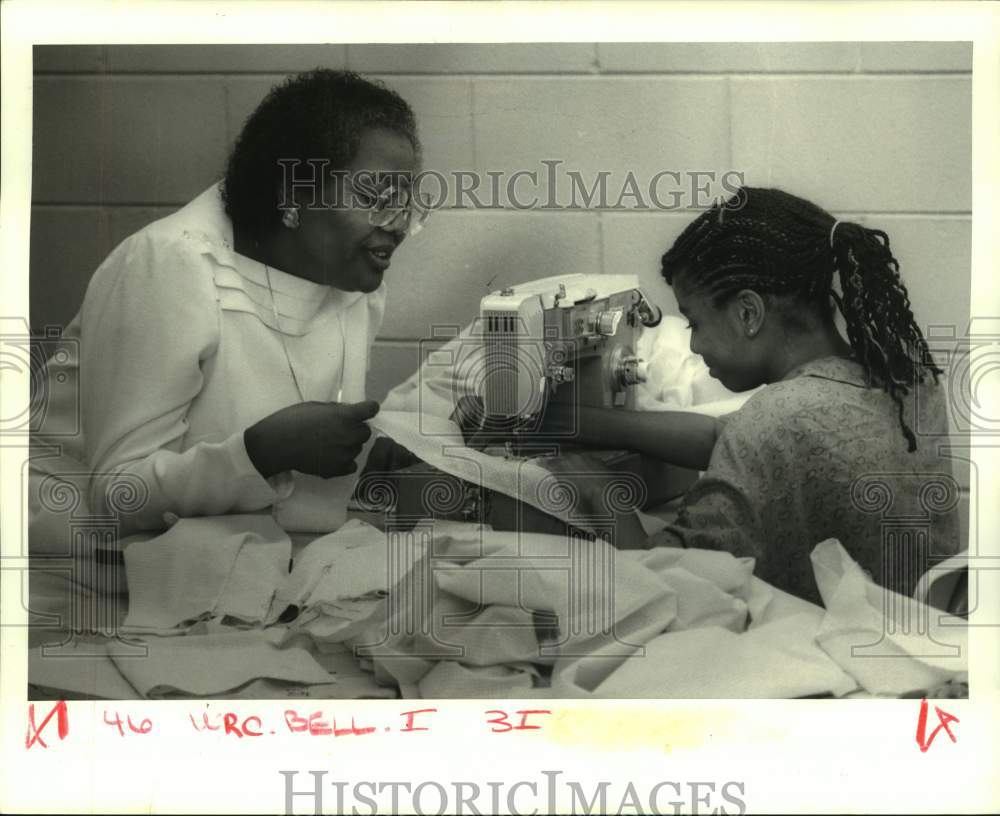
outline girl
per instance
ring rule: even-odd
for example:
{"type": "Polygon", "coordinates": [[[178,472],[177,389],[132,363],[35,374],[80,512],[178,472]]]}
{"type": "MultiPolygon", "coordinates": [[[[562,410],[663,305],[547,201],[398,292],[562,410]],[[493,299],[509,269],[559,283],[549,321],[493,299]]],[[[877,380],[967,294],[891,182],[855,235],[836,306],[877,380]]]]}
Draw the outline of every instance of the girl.
{"type": "Polygon", "coordinates": [[[933,558],[958,551],[957,487],[936,445],[948,429],[939,374],[916,322],[885,232],[838,220],[814,204],[776,189],[743,188],[730,200],[712,207],[688,226],[662,259],[662,271],[691,327],[691,350],[703,357],[713,376],[729,389],[740,392],[767,385],[735,413],[720,419],[674,412],[644,414],[585,410],[578,417],[580,436],[613,447],[624,445],[706,472],[685,497],[676,522],[647,542],[633,515],[619,517],[617,546],[680,546],[717,549],[755,558],[757,575],[781,589],[820,603],[809,557],[814,545],[834,536],[882,586],[910,595],[933,558]],[[926,519],[930,537],[902,534],[891,519],[926,519]],[[837,310],[845,321],[847,340],[837,331],[837,310]]]}

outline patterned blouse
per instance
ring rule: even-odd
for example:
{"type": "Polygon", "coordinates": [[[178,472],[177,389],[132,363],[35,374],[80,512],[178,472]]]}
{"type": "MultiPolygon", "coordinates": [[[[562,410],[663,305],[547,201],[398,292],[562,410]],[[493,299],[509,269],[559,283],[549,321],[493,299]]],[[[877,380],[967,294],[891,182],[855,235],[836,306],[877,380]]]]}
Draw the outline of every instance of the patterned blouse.
{"type": "Polygon", "coordinates": [[[937,451],[948,439],[943,389],[929,379],[904,399],[907,420],[917,437],[917,451],[910,453],[898,421],[898,408],[883,390],[867,387],[862,367],[852,360],[830,357],[808,362],[753,396],[739,411],[726,417],[707,471],[686,495],[675,523],[649,541],[650,546],[665,545],[725,550],[756,559],[755,574],[772,585],[816,603],[821,603],[809,556],[816,544],[835,537],[877,583],[912,596],[917,580],[936,560],[959,551],[958,490],[949,461],[937,451]]]}

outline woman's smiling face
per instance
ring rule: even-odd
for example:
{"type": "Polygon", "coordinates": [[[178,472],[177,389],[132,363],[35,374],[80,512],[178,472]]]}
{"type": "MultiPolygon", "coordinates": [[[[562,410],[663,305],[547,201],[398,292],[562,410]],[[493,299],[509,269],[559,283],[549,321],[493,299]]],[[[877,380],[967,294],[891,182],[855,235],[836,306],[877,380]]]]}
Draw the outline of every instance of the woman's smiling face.
{"type": "MultiPolygon", "coordinates": [[[[406,219],[402,217],[380,228],[369,224],[369,211],[363,207],[325,206],[318,194],[315,207],[299,206],[299,226],[295,231],[299,269],[294,272],[302,277],[345,291],[374,292],[381,284],[385,271],[389,268],[391,255],[406,236],[406,219]]],[[[378,179],[412,179],[417,171],[417,157],[410,140],[401,134],[385,129],[366,129],[362,134],[358,150],[351,163],[327,183],[342,184],[355,174],[364,173],[378,179]]],[[[351,201],[351,195],[340,189],[338,197],[327,196],[327,205],[332,201],[351,201]]]]}
{"type": "Polygon", "coordinates": [[[691,352],[701,356],[709,368],[710,375],[721,382],[728,389],[735,392],[751,390],[764,383],[764,375],[759,361],[748,343],[739,312],[740,307],[735,298],[716,306],[709,296],[686,285],[685,276],[680,276],[674,280],[673,290],[681,313],[687,318],[691,332],[690,339],[691,352]]]}

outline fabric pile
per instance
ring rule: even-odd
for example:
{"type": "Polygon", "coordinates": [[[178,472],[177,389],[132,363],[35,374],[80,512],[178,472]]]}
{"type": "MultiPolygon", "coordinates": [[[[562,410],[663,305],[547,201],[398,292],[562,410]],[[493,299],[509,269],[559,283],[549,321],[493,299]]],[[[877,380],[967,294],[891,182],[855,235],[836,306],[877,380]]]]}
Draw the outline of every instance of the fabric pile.
{"type": "Polygon", "coordinates": [[[769,588],[752,579],[752,561],[722,553],[688,550],[617,551],[600,541],[497,532],[474,525],[448,522],[435,524],[432,543],[414,569],[392,589],[388,618],[348,642],[361,654],[370,656],[377,679],[397,684],[405,697],[553,696],[558,697],[782,697],[812,694],[846,694],[857,686],[812,640],[823,610],[806,615],[791,603],[775,622],[748,629],[752,606],[763,612],[773,600],[769,588]]]}
{"type": "Polygon", "coordinates": [[[180,519],[162,535],[147,541],[133,543],[125,548],[124,557],[130,600],[122,631],[129,634],[179,635],[199,631],[217,630],[221,626],[250,627],[273,623],[281,611],[274,603],[276,589],[286,578],[291,557],[291,540],[269,515],[250,514],[180,519]]]}
{"type": "Polygon", "coordinates": [[[322,652],[337,653],[344,651],[343,642],[353,636],[371,619],[384,614],[390,581],[385,535],[375,527],[358,520],[351,520],[337,532],[320,538],[309,544],[296,559],[293,571],[276,593],[277,604],[284,609],[283,617],[290,622],[280,642],[288,643],[303,635],[322,652]]]}
{"type": "Polygon", "coordinates": [[[818,545],[811,554],[814,573],[827,611],[815,636],[819,646],[870,694],[894,697],[914,690],[933,688],[966,677],[968,670],[968,622],[910,598],[888,590],[874,583],[836,540],[830,539],[818,545]]]}
{"type": "Polygon", "coordinates": [[[329,685],[335,678],[302,647],[280,648],[281,631],[256,629],[244,631],[231,631],[146,641],[148,652],[143,656],[111,654],[111,658],[121,673],[143,698],[162,699],[209,696],[231,693],[258,679],[301,685],[316,684],[329,685]]]}
{"type": "Polygon", "coordinates": [[[231,696],[256,698],[307,697],[383,697],[396,695],[375,685],[370,676],[363,675],[350,653],[337,643],[354,631],[353,625],[376,614],[384,603],[384,549],[373,546],[375,528],[352,520],[336,534],[316,540],[296,558],[296,569],[289,572],[292,547],[290,539],[268,514],[181,519],[157,539],[133,543],[124,550],[130,603],[122,630],[140,650],[113,651],[108,654],[120,673],[141,696],[150,698],[231,696]],[[278,622],[292,620],[290,627],[278,622]]]}
{"type": "Polygon", "coordinates": [[[186,519],[155,541],[136,544],[126,550],[132,632],[145,630],[144,653],[108,652],[117,670],[141,696],[380,697],[471,698],[494,697],[617,698],[781,698],[811,696],[895,696],[962,677],[967,669],[966,623],[874,585],[834,539],[815,547],[812,561],[826,609],[785,594],[753,576],[753,561],[721,552],[667,548],[621,552],[596,539],[495,531],[475,524],[446,521],[419,523],[413,530],[384,532],[357,519],[304,547],[288,573],[288,543],[265,516],[186,519]]]}

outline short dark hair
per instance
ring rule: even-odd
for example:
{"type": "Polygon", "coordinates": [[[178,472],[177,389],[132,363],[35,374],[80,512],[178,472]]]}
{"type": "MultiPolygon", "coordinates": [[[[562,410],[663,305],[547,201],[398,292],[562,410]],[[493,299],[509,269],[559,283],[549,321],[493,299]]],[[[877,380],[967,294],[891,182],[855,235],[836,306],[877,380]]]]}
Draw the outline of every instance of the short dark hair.
{"type": "Polygon", "coordinates": [[[384,128],[407,138],[419,156],[420,147],[414,114],[408,103],[398,94],[381,83],[365,79],[354,72],[316,69],[292,76],[273,88],[246,121],[228,159],[222,190],[226,211],[236,229],[258,234],[277,228],[280,223],[278,193],[283,177],[279,159],[330,159],[328,170],[343,169],[357,154],[362,133],[366,128],[384,128]]]}
{"type": "Polygon", "coordinates": [[[844,316],[849,341],[855,356],[870,380],[888,392],[897,406],[901,428],[911,451],[916,450],[916,438],[904,420],[902,397],[929,371],[937,382],[940,371],[913,316],[908,292],[899,274],[899,264],[891,251],[887,233],[848,221],[837,221],[832,215],[811,202],[778,189],[743,187],[726,202],[719,202],[690,223],[661,259],[662,274],[670,286],[678,276],[695,290],[707,294],[717,306],[743,289],[797,298],[805,306],[828,311],[831,298],[844,316]],[[835,274],[839,278],[840,294],[832,288],[835,274]]]}

